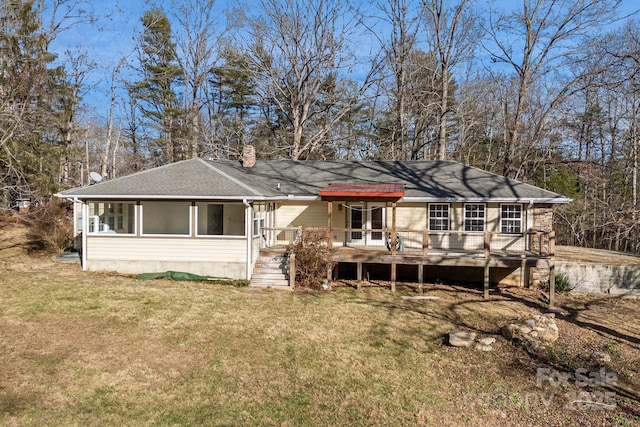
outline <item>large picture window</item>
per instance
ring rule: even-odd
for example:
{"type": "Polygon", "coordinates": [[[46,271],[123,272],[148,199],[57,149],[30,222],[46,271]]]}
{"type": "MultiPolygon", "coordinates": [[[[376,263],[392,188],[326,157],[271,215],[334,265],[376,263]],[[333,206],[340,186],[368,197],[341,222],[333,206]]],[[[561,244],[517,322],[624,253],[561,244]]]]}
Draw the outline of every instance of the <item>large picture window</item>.
{"type": "Polygon", "coordinates": [[[510,234],[520,234],[522,231],[522,205],[516,204],[501,204],[501,211],[500,224],[501,233],[510,234]]]}
{"type": "Polygon", "coordinates": [[[429,222],[428,226],[430,231],[446,231],[450,229],[450,209],[448,204],[429,204],[429,222]]]}
{"type": "Polygon", "coordinates": [[[202,236],[244,236],[245,232],[245,208],[243,204],[239,203],[206,203],[197,203],[197,235],[202,236]]]}
{"type": "Polygon", "coordinates": [[[135,234],[135,203],[131,202],[126,202],[108,201],[106,202],[93,202],[89,203],[89,234],[135,234]]]}
{"type": "Polygon", "coordinates": [[[151,235],[190,235],[190,208],[191,204],[187,202],[151,201],[144,201],[142,204],[142,234],[151,235]]]}
{"type": "Polygon", "coordinates": [[[465,204],[464,211],[464,230],[468,232],[481,232],[485,231],[486,213],[486,209],[485,204],[465,204]]]}

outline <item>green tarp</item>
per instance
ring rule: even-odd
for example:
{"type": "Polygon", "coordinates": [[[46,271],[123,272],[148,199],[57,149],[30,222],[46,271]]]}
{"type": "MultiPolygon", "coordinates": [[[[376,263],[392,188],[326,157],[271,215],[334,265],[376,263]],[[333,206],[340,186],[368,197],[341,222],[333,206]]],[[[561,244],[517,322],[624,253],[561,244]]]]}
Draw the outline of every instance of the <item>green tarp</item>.
{"type": "Polygon", "coordinates": [[[169,278],[176,281],[195,281],[218,280],[230,280],[232,279],[226,278],[203,276],[195,274],[185,272],[171,271],[164,271],[166,272],[154,273],[144,273],[137,275],[137,278],[141,280],[145,280],[163,278],[169,278]]]}

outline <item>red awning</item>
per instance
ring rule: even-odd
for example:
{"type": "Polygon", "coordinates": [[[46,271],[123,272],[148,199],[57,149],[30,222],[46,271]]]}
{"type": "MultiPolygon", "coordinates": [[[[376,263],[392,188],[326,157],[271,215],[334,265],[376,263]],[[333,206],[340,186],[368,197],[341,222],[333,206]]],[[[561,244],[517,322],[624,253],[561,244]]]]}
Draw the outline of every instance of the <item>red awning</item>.
{"type": "Polygon", "coordinates": [[[351,199],[355,198],[364,199],[399,199],[404,196],[404,183],[333,183],[328,186],[320,190],[318,194],[324,199],[351,199]]]}

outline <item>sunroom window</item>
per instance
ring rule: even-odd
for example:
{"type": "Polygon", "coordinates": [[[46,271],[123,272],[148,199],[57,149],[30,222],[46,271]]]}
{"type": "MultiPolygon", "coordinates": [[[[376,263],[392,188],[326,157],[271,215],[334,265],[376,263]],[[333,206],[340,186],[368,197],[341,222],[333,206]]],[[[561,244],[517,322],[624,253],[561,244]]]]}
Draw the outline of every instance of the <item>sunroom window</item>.
{"type": "Polygon", "coordinates": [[[518,234],[522,232],[522,205],[516,204],[502,204],[501,209],[500,228],[502,233],[509,234],[518,234]]]}
{"type": "Polygon", "coordinates": [[[107,202],[93,202],[89,203],[89,234],[135,234],[135,203],[129,202],[105,201],[107,202]]]}
{"type": "Polygon", "coordinates": [[[464,212],[464,227],[465,231],[470,232],[481,232],[485,231],[486,213],[486,208],[484,204],[466,204],[464,212]]]}
{"type": "Polygon", "coordinates": [[[245,208],[243,204],[239,203],[203,203],[197,203],[197,235],[202,236],[244,236],[245,232],[244,228],[245,220],[245,208]]]}
{"type": "Polygon", "coordinates": [[[144,201],[142,204],[142,234],[151,235],[190,235],[190,202],[144,201]]]}

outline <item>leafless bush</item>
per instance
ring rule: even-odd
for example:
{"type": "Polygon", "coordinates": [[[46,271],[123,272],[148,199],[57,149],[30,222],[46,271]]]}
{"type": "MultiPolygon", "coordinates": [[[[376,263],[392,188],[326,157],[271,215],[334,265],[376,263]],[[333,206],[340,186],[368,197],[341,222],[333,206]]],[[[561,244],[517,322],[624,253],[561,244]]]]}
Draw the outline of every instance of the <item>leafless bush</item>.
{"type": "Polygon", "coordinates": [[[296,285],[305,288],[317,290],[322,289],[321,282],[326,275],[327,271],[335,265],[333,258],[334,250],[327,247],[327,230],[304,230],[298,242],[293,244],[288,247],[288,251],[295,254],[296,276],[296,285]]]}
{"type": "Polygon", "coordinates": [[[32,252],[41,251],[53,252],[58,254],[62,253],[72,246],[72,240],[73,226],[72,215],[68,203],[61,201],[52,201],[40,205],[36,207],[32,206],[30,211],[26,217],[25,222],[28,228],[27,236],[28,244],[28,250],[32,252]]]}

